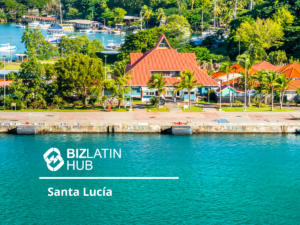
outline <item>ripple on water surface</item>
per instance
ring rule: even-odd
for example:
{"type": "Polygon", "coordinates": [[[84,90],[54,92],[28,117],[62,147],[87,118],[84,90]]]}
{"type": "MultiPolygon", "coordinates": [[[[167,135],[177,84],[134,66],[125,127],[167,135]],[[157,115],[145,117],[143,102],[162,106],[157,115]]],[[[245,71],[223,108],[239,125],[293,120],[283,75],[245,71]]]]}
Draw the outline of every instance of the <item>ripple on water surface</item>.
{"type": "Polygon", "coordinates": [[[101,223],[106,224],[134,223],[141,224],[254,224],[299,224],[300,219],[299,156],[299,135],[231,135],[213,134],[182,136],[121,134],[115,135],[97,134],[69,134],[25,136],[2,135],[0,137],[0,165],[1,171],[0,188],[0,220],[5,223],[31,223],[97,224],[101,223]],[[66,148],[88,148],[93,151],[98,148],[122,148],[122,159],[93,159],[93,171],[67,171],[65,167],[56,172],[49,171],[42,156],[51,146],[61,150],[63,159],[66,159],[66,148]],[[95,189],[110,188],[113,192],[113,197],[47,197],[49,187],[60,189],[79,189],[82,194],[82,188],[95,189]],[[39,176],[122,176],[127,177],[138,176],[179,177],[179,180],[39,180],[39,176]]]}

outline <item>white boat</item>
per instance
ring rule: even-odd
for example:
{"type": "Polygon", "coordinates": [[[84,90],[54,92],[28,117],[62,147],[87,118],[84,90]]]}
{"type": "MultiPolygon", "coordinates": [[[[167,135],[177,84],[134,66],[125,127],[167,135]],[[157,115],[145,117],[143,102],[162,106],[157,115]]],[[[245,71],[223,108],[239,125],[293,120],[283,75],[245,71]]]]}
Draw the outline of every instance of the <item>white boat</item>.
{"type": "Polygon", "coordinates": [[[62,32],[58,33],[52,33],[52,35],[47,35],[47,38],[45,40],[52,44],[55,44],[60,43],[62,37],[66,37],[67,35],[62,32]]]}
{"type": "Polygon", "coordinates": [[[116,35],[120,35],[121,33],[121,31],[119,30],[113,30],[112,33],[116,35]]]}
{"type": "Polygon", "coordinates": [[[94,33],[95,31],[91,29],[86,29],[84,30],[79,30],[79,32],[84,33],[94,33]]]}
{"type": "Polygon", "coordinates": [[[133,33],[134,34],[138,33],[140,31],[138,30],[134,30],[133,33]]]}
{"type": "Polygon", "coordinates": [[[17,26],[15,27],[21,28],[25,28],[26,26],[20,23],[15,25],[17,26]]]}
{"type": "Polygon", "coordinates": [[[34,22],[28,23],[29,28],[30,27],[37,27],[41,24],[37,21],[32,21],[34,22]]]}
{"type": "Polygon", "coordinates": [[[12,46],[8,43],[6,44],[0,44],[0,51],[13,50],[17,49],[16,48],[16,46],[12,46]]]}
{"type": "Polygon", "coordinates": [[[114,43],[114,41],[113,40],[109,40],[108,42],[108,46],[107,44],[105,48],[107,49],[105,50],[113,51],[118,49],[118,45],[114,43]]]}
{"type": "Polygon", "coordinates": [[[49,29],[51,25],[52,24],[48,24],[44,23],[46,24],[40,24],[36,27],[38,27],[42,29],[49,29]]]}
{"type": "Polygon", "coordinates": [[[122,31],[124,32],[121,32],[121,35],[126,35],[126,32],[122,31]]]}

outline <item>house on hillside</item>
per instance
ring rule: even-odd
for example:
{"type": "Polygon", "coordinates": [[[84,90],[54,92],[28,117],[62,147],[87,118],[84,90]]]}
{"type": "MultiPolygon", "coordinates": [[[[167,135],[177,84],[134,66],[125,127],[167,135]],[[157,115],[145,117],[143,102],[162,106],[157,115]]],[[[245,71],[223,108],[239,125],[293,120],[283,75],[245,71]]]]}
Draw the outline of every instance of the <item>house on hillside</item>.
{"type": "MultiPolygon", "coordinates": [[[[164,97],[187,99],[187,90],[181,91],[175,94],[174,93],[174,84],[180,79],[178,77],[182,71],[189,70],[195,73],[195,79],[206,88],[218,88],[217,82],[215,81],[202,70],[200,70],[197,66],[195,53],[179,53],[171,47],[166,37],[162,33],[155,47],[144,53],[130,53],[130,63],[127,65],[126,72],[132,71],[131,75],[133,78],[131,85],[133,90],[132,97],[140,97],[143,102],[148,101],[153,96],[157,96],[157,90],[148,89],[147,82],[154,73],[161,73],[166,81],[166,88],[164,97]]],[[[197,95],[202,88],[196,88],[191,91],[191,100],[195,99],[197,95]]]]}

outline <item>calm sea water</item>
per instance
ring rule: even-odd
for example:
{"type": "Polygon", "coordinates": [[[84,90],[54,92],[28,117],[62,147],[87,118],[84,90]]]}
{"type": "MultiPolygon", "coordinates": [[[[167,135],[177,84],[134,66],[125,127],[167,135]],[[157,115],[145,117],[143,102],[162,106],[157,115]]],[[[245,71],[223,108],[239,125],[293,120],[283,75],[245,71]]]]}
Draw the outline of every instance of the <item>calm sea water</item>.
{"type": "MultiPolygon", "coordinates": [[[[3,44],[10,43],[10,37],[12,37],[12,46],[16,46],[17,48],[16,50],[12,51],[12,58],[16,54],[22,53],[26,50],[24,45],[25,44],[21,43],[22,38],[22,35],[25,29],[16,27],[14,23],[0,23],[0,44],[3,44]]],[[[105,46],[107,45],[109,40],[114,40],[114,43],[121,43],[125,36],[110,34],[106,34],[96,33],[94,34],[87,34],[90,39],[96,38],[102,41],[103,45],[105,46]]],[[[0,57],[1,57],[6,54],[6,58],[10,56],[10,51],[2,52],[0,50],[0,57]]],[[[41,29],[42,34],[43,34],[46,39],[47,35],[48,31],[46,30],[41,29]]]]}
{"type": "Polygon", "coordinates": [[[116,135],[96,134],[83,134],[20,136],[1,134],[0,139],[0,222],[10,224],[75,224],[300,224],[300,147],[299,136],[293,135],[229,135],[213,134],[186,136],[144,135],[120,134],[116,135]],[[42,155],[52,146],[59,149],[66,160],[66,148],[88,148],[92,150],[99,148],[122,148],[122,159],[97,159],[93,161],[94,168],[90,171],[66,171],[66,165],[56,172],[49,171],[42,155]],[[49,197],[47,190],[50,187],[61,189],[73,188],[81,191],[84,187],[92,189],[110,188],[113,192],[113,197],[49,197]],[[178,180],[38,180],[42,176],[55,176],[138,177],[153,176],[180,177],[178,180]]]}

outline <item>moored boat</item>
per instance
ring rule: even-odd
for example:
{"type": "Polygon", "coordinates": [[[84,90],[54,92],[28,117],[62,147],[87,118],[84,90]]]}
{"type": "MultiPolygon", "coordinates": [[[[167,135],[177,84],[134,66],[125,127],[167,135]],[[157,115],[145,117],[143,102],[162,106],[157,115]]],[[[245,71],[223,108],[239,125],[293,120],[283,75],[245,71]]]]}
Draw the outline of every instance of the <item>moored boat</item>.
{"type": "Polygon", "coordinates": [[[6,44],[0,44],[0,51],[13,50],[17,49],[16,48],[16,46],[12,46],[8,43],[6,44]]]}
{"type": "Polygon", "coordinates": [[[34,27],[34,28],[39,26],[41,24],[37,21],[32,21],[34,22],[28,23],[29,28],[30,27],[34,27]]]}

